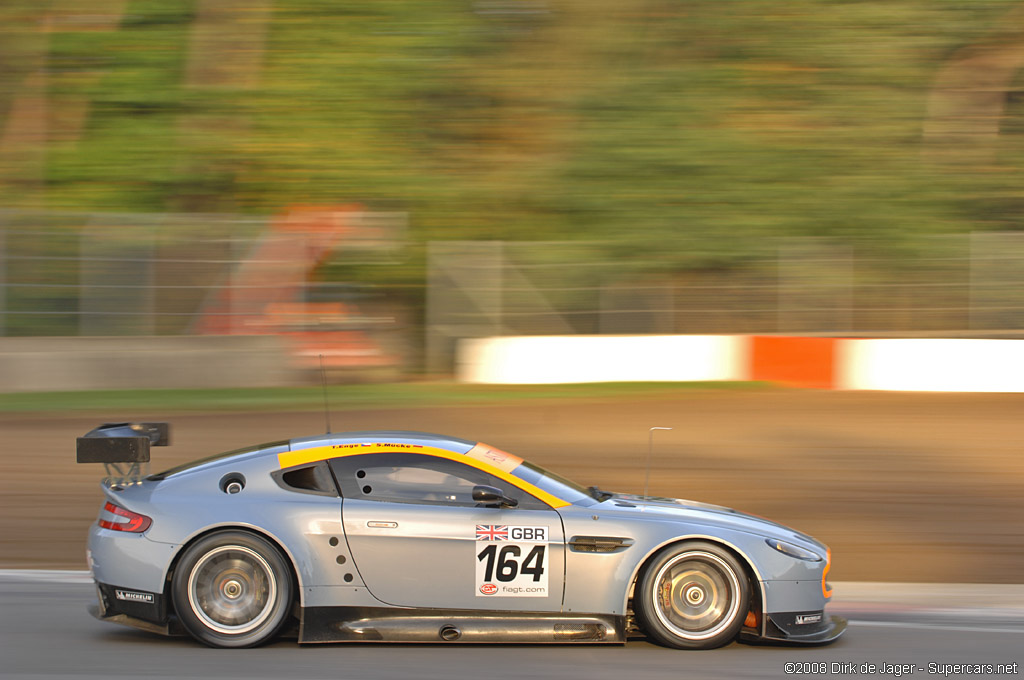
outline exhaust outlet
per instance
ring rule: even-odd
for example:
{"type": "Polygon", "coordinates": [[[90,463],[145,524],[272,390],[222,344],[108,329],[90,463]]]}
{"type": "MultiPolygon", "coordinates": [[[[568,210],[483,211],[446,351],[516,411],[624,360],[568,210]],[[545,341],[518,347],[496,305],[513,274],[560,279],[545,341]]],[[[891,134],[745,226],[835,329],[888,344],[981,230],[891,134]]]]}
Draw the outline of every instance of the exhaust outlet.
{"type": "Polygon", "coordinates": [[[441,627],[439,631],[439,637],[445,641],[457,641],[461,636],[461,631],[453,625],[448,624],[441,627]]]}

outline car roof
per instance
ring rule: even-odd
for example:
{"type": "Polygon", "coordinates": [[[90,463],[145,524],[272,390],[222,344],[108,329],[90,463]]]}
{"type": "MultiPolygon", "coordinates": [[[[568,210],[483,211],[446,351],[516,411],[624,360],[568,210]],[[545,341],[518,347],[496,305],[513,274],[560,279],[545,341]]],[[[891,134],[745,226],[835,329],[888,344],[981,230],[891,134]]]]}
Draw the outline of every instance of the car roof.
{"type": "Polygon", "coordinates": [[[446,449],[459,453],[464,453],[475,446],[477,442],[450,436],[416,431],[396,430],[373,430],[333,433],[306,437],[294,438],[290,440],[290,447],[292,451],[335,444],[356,443],[403,443],[425,445],[446,449]]]}
{"type": "Polygon", "coordinates": [[[394,452],[394,447],[416,446],[442,449],[463,455],[476,446],[476,442],[449,436],[415,431],[389,430],[332,433],[259,444],[217,454],[188,462],[148,477],[151,480],[158,481],[179,473],[196,470],[214,464],[219,464],[229,460],[240,461],[271,456],[279,456],[283,453],[334,446],[368,445],[365,454],[380,453],[384,447],[394,452]]]}

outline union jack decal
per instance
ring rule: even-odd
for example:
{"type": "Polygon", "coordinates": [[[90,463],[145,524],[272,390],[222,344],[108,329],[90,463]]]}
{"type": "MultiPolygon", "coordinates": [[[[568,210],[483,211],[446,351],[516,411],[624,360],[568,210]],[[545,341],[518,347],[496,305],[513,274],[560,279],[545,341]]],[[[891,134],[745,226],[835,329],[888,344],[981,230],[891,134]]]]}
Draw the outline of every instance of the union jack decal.
{"type": "Polygon", "coordinates": [[[508,540],[508,525],[476,525],[476,540],[481,541],[497,541],[508,540]]]}

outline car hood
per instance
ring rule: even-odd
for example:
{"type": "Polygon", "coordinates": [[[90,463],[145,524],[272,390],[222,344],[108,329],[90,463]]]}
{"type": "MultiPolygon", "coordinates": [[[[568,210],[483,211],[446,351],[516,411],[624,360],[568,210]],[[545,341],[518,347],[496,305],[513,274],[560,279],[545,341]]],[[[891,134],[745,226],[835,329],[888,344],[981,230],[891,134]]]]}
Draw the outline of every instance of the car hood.
{"type": "Polygon", "coordinates": [[[808,535],[768,519],[729,508],[690,500],[656,497],[645,497],[633,494],[615,493],[599,505],[600,509],[619,514],[641,515],[651,519],[708,524],[727,527],[790,542],[820,551],[823,556],[827,549],[825,545],[808,535]]]}

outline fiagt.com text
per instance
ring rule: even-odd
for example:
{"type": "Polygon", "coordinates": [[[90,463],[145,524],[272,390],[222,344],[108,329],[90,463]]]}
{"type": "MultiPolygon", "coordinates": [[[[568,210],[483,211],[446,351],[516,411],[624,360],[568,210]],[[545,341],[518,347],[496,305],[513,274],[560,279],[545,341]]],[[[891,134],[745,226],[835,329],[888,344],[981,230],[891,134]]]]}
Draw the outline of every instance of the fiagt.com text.
{"type": "Polygon", "coordinates": [[[990,676],[995,675],[1018,675],[1020,666],[1017,662],[1001,664],[995,663],[942,663],[912,664],[837,662],[786,662],[783,667],[786,675],[876,675],[896,677],[915,675],[923,675],[939,677],[962,675],[990,676]]]}

